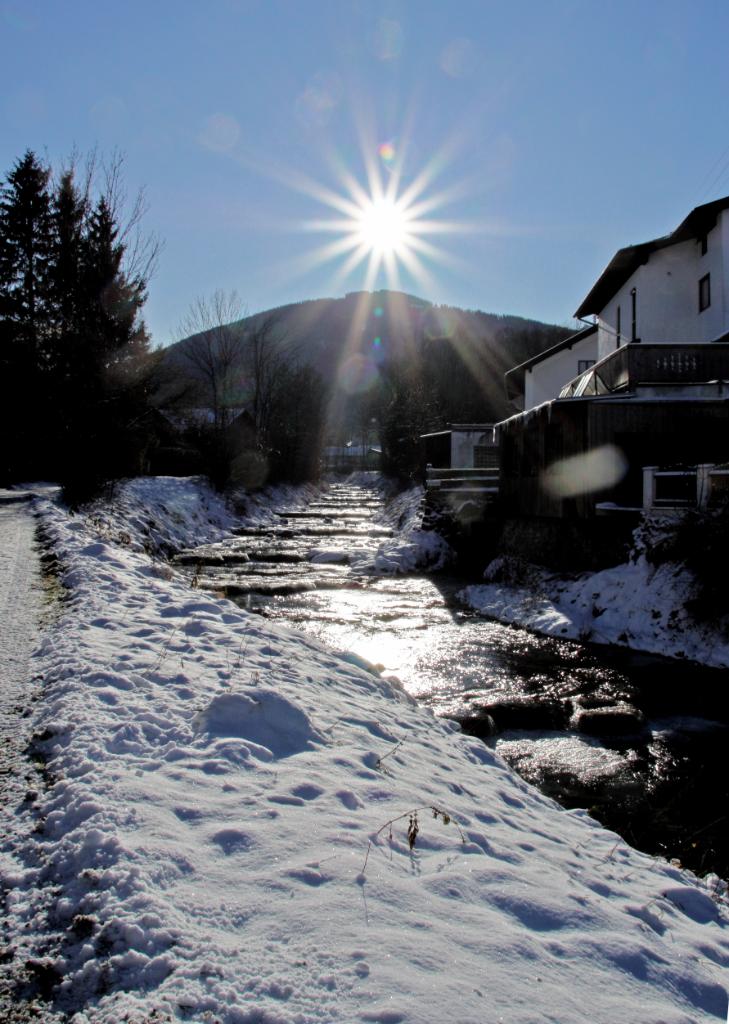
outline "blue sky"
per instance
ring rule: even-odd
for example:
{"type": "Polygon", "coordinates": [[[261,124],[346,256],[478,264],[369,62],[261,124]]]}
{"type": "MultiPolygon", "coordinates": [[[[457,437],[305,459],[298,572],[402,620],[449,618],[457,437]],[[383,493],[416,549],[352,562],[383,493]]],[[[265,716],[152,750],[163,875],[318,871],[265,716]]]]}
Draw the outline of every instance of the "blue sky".
{"type": "MultiPolygon", "coordinates": [[[[343,218],[321,198],[346,195],[347,174],[368,190],[367,166],[387,184],[397,174],[398,194],[417,188],[430,243],[446,255],[420,254],[422,277],[400,264],[400,287],[436,302],[566,322],[617,247],[666,233],[696,204],[729,192],[728,62],[729,6],[725,0],[449,0],[218,0],[109,4],[95,0],[0,0],[0,172],[4,175],[28,146],[58,166],[72,150],[124,151],[127,188],[145,185],[150,208],[144,223],[166,242],[145,312],[156,343],[167,344],[194,296],[235,287],[250,312],[294,301],[360,289],[366,280],[366,260],[343,277],[346,254],[315,264],[314,253],[347,232],[312,230],[323,221],[343,218]]],[[[374,284],[389,283],[383,266],[374,284]]]]}

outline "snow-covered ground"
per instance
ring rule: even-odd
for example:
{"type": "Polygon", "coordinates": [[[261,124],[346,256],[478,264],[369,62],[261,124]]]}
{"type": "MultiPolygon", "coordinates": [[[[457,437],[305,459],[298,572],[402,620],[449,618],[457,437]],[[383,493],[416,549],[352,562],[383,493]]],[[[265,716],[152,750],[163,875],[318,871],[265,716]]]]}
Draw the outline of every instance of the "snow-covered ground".
{"type": "Polygon", "coordinates": [[[229,504],[202,478],[141,477],[118,482],[110,495],[93,503],[84,510],[84,520],[100,537],[113,543],[156,556],[167,556],[183,548],[216,541],[227,535],[238,521],[229,504]]]}
{"type": "MultiPolygon", "coordinates": [[[[0,690],[0,834],[8,841],[24,831],[16,812],[26,795],[40,779],[26,760],[25,753],[30,737],[30,724],[23,714],[39,688],[30,668],[31,656],[37,644],[41,621],[48,609],[35,542],[35,522],[29,510],[30,493],[0,489],[0,679],[2,683],[0,690]]],[[[0,1020],[5,1020],[7,1011],[14,1003],[14,995],[5,978],[0,975],[0,1020]]],[[[0,887],[0,948],[4,947],[7,940],[8,923],[6,919],[4,893],[0,887]]]]}
{"type": "Polygon", "coordinates": [[[421,570],[435,571],[444,568],[453,557],[453,553],[446,541],[437,532],[422,530],[422,504],[424,489],[419,485],[404,491],[390,500],[381,518],[382,522],[394,529],[393,538],[381,544],[373,561],[371,571],[383,574],[392,573],[406,573],[421,570]]]}
{"type": "Polygon", "coordinates": [[[281,523],[276,510],[285,507],[298,507],[316,499],[323,489],[319,486],[312,484],[304,485],[274,485],[250,494],[244,493],[238,496],[237,501],[242,523],[254,525],[281,523]]]}
{"type": "Polygon", "coordinates": [[[38,626],[42,607],[42,586],[37,555],[34,549],[35,522],[28,509],[28,497],[18,498],[16,492],[0,490],[0,677],[4,683],[0,695],[0,731],[4,736],[11,730],[7,727],[12,722],[13,732],[18,730],[13,720],[17,705],[23,705],[28,689],[28,661],[36,643],[38,626]]]}
{"type": "Polygon", "coordinates": [[[481,614],[554,636],[603,644],[612,644],[672,657],[689,659],[709,666],[729,667],[729,622],[726,617],[699,622],[687,609],[694,594],[694,582],[684,566],[670,562],[655,566],[646,556],[645,546],[640,540],[631,560],[612,568],[567,578],[534,566],[525,566],[507,557],[499,557],[487,567],[485,584],[466,587],[459,597],[481,614]]]}
{"type": "Polygon", "coordinates": [[[39,510],[63,562],[68,598],[34,658],[45,685],[33,724],[50,778],[24,838],[4,849],[2,862],[13,929],[11,967],[31,962],[57,981],[56,998],[75,1024],[160,1024],[172,1020],[228,1024],[492,1024],[615,1022],[679,1024],[726,1019],[729,913],[716,879],[699,882],[675,866],[633,851],[581,811],[565,811],[520,780],[486,746],[429,713],[355,657],[338,656],[306,638],[196,591],[147,551],[216,538],[231,522],[227,508],[193,481],[139,482],[125,489],[126,512],[71,515],[44,500],[39,510]]]}

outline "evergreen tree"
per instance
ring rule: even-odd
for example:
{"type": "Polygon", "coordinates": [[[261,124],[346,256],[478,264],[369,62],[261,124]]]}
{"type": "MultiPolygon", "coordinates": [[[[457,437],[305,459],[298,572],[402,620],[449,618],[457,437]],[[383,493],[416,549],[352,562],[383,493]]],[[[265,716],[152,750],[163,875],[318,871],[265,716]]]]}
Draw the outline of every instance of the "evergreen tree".
{"type": "Polygon", "coordinates": [[[81,277],[82,246],[88,207],[87,199],[77,188],[73,168],[62,172],[54,191],[51,208],[51,254],[49,280],[50,311],[49,316],[51,337],[49,347],[49,367],[50,403],[53,409],[55,428],[52,434],[55,451],[48,451],[49,463],[54,476],[58,476],[67,460],[65,455],[71,442],[71,421],[75,395],[75,380],[84,373],[83,358],[80,348],[80,313],[82,308],[81,277]]]}
{"type": "Polygon", "coordinates": [[[81,497],[113,474],[139,471],[138,456],[149,440],[145,435],[148,339],[140,313],[146,297],[146,278],[157,251],[156,242],[143,240],[128,259],[124,235],[137,227],[144,205],[139,198],[122,230],[117,214],[120,191],[118,159],[107,168],[107,193],[90,205],[90,173],[83,191],[78,187],[72,167],[62,172],[51,195],[49,188],[50,173],[29,150],[11,170],[0,192],[0,427],[4,441],[0,477],[9,480],[38,475],[58,477],[81,497]]]}
{"type": "Polygon", "coordinates": [[[73,170],[63,171],[54,194],[51,213],[51,260],[49,293],[51,302],[51,314],[55,335],[54,349],[61,374],[67,374],[71,354],[66,350],[79,332],[82,303],[81,287],[83,242],[88,209],[87,197],[78,190],[73,170]]]}
{"type": "Polygon", "coordinates": [[[49,170],[41,165],[32,151],[27,151],[8,176],[6,184],[0,192],[0,316],[9,324],[15,339],[28,347],[33,357],[40,355],[48,310],[48,280],[50,256],[50,202],[48,190],[49,170]]]}
{"type": "Polygon", "coordinates": [[[321,376],[311,367],[304,365],[294,365],[283,368],[272,397],[270,414],[264,451],[268,462],[269,479],[300,483],[318,477],[326,411],[326,391],[321,376]]]}
{"type": "Polygon", "coordinates": [[[82,288],[86,300],[85,327],[94,339],[94,351],[93,356],[97,371],[103,374],[131,358],[144,354],[148,341],[140,314],[146,297],[144,280],[128,280],[123,268],[125,248],[119,237],[119,226],[106,197],[100,197],[91,215],[84,242],[82,273],[82,288]]]}
{"type": "Polygon", "coordinates": [[[73,330],[66,334],[65,342],[72,352],[66,397],[69,414],[69,457],[63,471],[64,482],[75,497],[83,497],[107,478],[139,471],[137,456],[143,441],[143,423],[146,410],[148,337],[140,312],[146,297],[146,282],[140,278],[129,279],[124,272],[125,245],[120,238],[119,224],[106,197],[101,196],[91,212],[80,240],[77,299],[73,315],[73,330]]]}
{"type": "Polygon", "coordinates": [[[0,474],[7,479],[34,472],[39,461],[36,457],[45,436],[43,414],[47,407],[48,336],[50,240],[50,203],[48,191],[49,172],[30,150],[10,172],[0,193],[0,375],[2,379],[2,409],[0,422],[4,440],[4,458],[0,474]]]}
{"type": "Polygon", "coordinates": [[[436,428],[442,421],[442,410],[437,388],[426,378],[418,364],[392,363],[387,367],[387,386],[388,394],[381,420],[382,463],[384,471],[404,481],[413,480],[418,473],[421,463],[420,435],[436,428]]]}

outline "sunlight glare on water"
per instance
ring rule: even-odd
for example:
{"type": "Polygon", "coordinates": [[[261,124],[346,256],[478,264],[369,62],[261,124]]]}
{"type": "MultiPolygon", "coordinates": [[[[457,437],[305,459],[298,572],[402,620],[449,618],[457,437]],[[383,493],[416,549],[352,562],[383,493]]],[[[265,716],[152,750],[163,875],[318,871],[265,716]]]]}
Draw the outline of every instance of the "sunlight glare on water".
{"type": "Polygon", "coordinates": [[[605,747],[599,740],[586,736],[561,733],[543,733],[536,738],[533,734],[523,735],[506,733],[495,739],[494,745],[497,752],[536,783],[546,771],[554,772],[563,771],[571,773],[584,782],[594,782],[602,778],[611,778],[628,767],[631,759],[630,754],[605,747]]]}
{"type": "Polygon", "coordinates": [[[292,621],[334,649],[354,652],[382,670],[384,675],[398,678],[410,694],[445,715],[461,705],[464,691],[472,698],[478,694],[513,689],[514,673],[510,663],[520,635],[509,627],[468,616],[447,605],[443,590],[453,589],[440,579],[440,586],[426,578],[403,577],[370,580],[362,589],[321,591],[317,593],[275,599],[269,609],[274,615],[292,621]],[[484,658],[485,645],[489,652],[489,659],[484,658]]]}

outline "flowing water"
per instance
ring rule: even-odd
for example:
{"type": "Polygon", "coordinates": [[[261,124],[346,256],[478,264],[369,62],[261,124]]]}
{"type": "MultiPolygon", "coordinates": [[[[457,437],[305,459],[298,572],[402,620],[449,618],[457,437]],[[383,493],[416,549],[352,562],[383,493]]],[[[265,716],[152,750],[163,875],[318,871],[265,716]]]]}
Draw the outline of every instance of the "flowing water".
{"type": "Polygon", "coordinates": [[[337,650],[352,651],[400,679],[407,691],[437,714],[457,719],[467,731],[483,737],[526,779],[567,806],[584,807],[639,848],[680,860],[687,867],[729,878],[729,786],[725,769],[729,724],[722,694],[729,683],[729,673],[646,655],[542,637],[474,615],[459,603],[457,593],[468,581],[443,575],[378,576],[358,570],[392,531],[382,523],[383,500],[372,488],[335,484],[306,508],[280,509],[269,524],[245,528],[224,544],[185,553],[179,560],[195,578],[196,585],[227,594],[245,608],[307,632],[337,650]]]}

